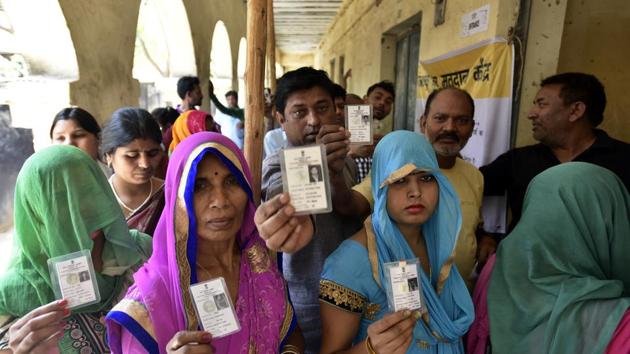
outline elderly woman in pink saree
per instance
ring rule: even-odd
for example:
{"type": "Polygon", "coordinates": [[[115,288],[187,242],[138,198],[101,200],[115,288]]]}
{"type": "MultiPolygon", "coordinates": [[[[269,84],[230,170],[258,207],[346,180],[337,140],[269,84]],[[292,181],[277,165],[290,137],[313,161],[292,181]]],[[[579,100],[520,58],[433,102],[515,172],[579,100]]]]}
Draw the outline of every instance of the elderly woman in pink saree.
{"type": "Polygon", "coordinates": [[[287,288],[274,260],[270,255],[254,224],[255,205],[253,201],[250,171],[241,152],[228,138],[216,133],[203,132],[194,134],[182,141],[171,156],[165,185],[166,205],[154,235],[154,251],[152,257],[134,276],[135,283],[129,290],[126,296],[107,316],[108,337],[112,353],[169,353],[195,349],[200,353],[301,353],[303,342],[287,294],[287,288]],[[241,328],[239,332],[214,340],[209,333],[199,331],[199,320],[194,310],[189,290],[191,284],[224,276],[241,328]]]}

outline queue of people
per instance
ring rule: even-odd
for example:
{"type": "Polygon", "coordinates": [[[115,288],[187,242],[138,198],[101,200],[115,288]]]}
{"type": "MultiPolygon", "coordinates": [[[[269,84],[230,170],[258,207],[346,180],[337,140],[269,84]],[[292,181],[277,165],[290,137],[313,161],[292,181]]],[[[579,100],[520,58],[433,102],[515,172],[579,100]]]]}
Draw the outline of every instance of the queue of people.
{"type": "Polygon", "coordinates": [[[102,130],[94,117],[81,108],[65,108],[54,118],[50,131],[52,146],[36,153],[25,162],[17,178],[14,206],[15,234],[12,261],[0,281],[0,352],[15,353],[460,353],[630,353],[630,255],[629,144],[612,138],[596,127],[602,122],[606,99],[604,88],[592,74],[564,73],[544,79],[529,116],[537,144],[508,151],[479,170],[459,156],[471,136],[475,122],[475,100],[464,90],[452,87],[438,89],[429,95],[419,122],[420,132],[396,131],[374,138],[374,144],[360,149],[350,145],[343,108],[349,101],[374,106],[376,120],[386,117],[395,99],[394,87],[385,81],[371,86],[363,99],[334,84],[323,71],[302,67],[279,78],[271,111],[285,140],[266,150],[261,186],[254,186],[249,167],[238,144],[224,135],[212,115],[197,109],[203,98],[197,78],[185,77],[177,84],[182,105],[149,112],[139,108],[122,108],[114,112],[102,130]],[[281,148],[313,145],[324,144],[333,210],[329,214],[297,215],[289,194],[283,192],[281,148]],[[57,281],[49,270],[50,259],[86,250],[92,259],[99,299],[84,307],[70,309],[69,299],[57,296],[57,281]],[[214,308],[231,306],[240,328],[228,335],[215,337],[205,328],[192,287],[222,277],[228,298],[213,303],[214,308]],[[481,210],[483,196],[507,193],[512,219],[508,235],[500,237],[483,232],[481,210]],[[404,284],[404,289],[418,291],[423,307],[397,309],[391,304],[393,263],[402,267],[417,259],[417,277],[404,284]],[[260,188],[263,202],[257,206],[253,197],[260,188]]]}

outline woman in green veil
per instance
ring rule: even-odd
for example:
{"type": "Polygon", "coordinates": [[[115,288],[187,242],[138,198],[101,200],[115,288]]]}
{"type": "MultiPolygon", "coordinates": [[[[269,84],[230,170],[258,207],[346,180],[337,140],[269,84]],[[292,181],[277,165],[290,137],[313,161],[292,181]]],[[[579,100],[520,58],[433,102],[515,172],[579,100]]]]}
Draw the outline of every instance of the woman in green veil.
{"type": "Polygon", "coordinates": [[[37,353],[43,347],[57,346],[60,353],[99,353],[108,352],[104,336],[106,330],[99,319],[124,293],[130,282],[130,274],[150,255],[151,241],[147,235],[129,231],[123,215],[105,177],[94,160],[75,146],[52,146],[33,155],[25,163],[17,179],[14,208],[15,233],[12,258],[8,270],[0,279],[0,320],[2,324],[2,338],[0,342],[0,349],[9,349],[14,352],[37,353]],[[99,303],[70,312],[65,301],[55,301],[47,260],[82,250],[90,250],[96,273],[96,278],[101,299],[99,303]],[[66,317],[62,323],[61,317],[66,317]]]}
{"type": "Polygon", "coordinates": [[[621,352],[613,341],[620,335],[628,338],[628,321],[623,318],[630,305],[630,197],[619,177],[605,169],[588,163],[572,162],[553,167],[540,174],[530,183],[525,199],[523,214],[517,226],[500,245],[490,282],[487,301],[490,321],[490,334],[493,353],[603,353],[606,349],[610,353],[628,353],[628,340],[621,352]]]}

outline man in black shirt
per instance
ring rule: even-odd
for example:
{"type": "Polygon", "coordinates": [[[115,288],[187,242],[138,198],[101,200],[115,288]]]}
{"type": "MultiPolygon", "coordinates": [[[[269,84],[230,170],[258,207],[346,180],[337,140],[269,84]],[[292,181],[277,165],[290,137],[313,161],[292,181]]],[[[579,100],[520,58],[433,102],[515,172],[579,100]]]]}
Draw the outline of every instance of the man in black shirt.
{"type": "Polygon", "coordinates": [[[503,195],[507,191],[508,203],[512,213],[512,219],[508,231],[514,227],[520,218],[525,194],[528,184],[536,175],[550,167],[566,162],[575,161],[588,162],[607,168],[617,174],[630,191],[630,144],[611,138],[602,130],[595,128],[602,122],[606,101],[604,88],[597,78],[591,75],[580,73],[565,73],[552,76],[543,80],[528,116],[532,123],[533,137],[540,143],[511,150],[501,155],[491,163],[480,168],[484,178],[484,195],[503,195]]]}

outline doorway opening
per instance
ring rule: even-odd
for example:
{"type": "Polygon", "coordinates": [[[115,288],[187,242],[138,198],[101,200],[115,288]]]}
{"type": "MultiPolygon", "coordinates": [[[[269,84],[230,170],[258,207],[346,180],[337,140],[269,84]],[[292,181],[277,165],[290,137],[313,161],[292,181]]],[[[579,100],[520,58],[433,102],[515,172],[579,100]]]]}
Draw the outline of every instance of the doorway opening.
{"type": "Polygon", "coordinates": [[[393,126],[393,130],[417,130],[417,120],[419,112],[417,112],[417,80],[419,61],[420,37],[421,14],[420,13],[404,21],[387,32],[383,35],[392,43],[395,39],[396,47],[395,54],[392,50],[390,55],[395,55],[395,64],[394,77],[396,96],[394,107],[393,126]]]}

